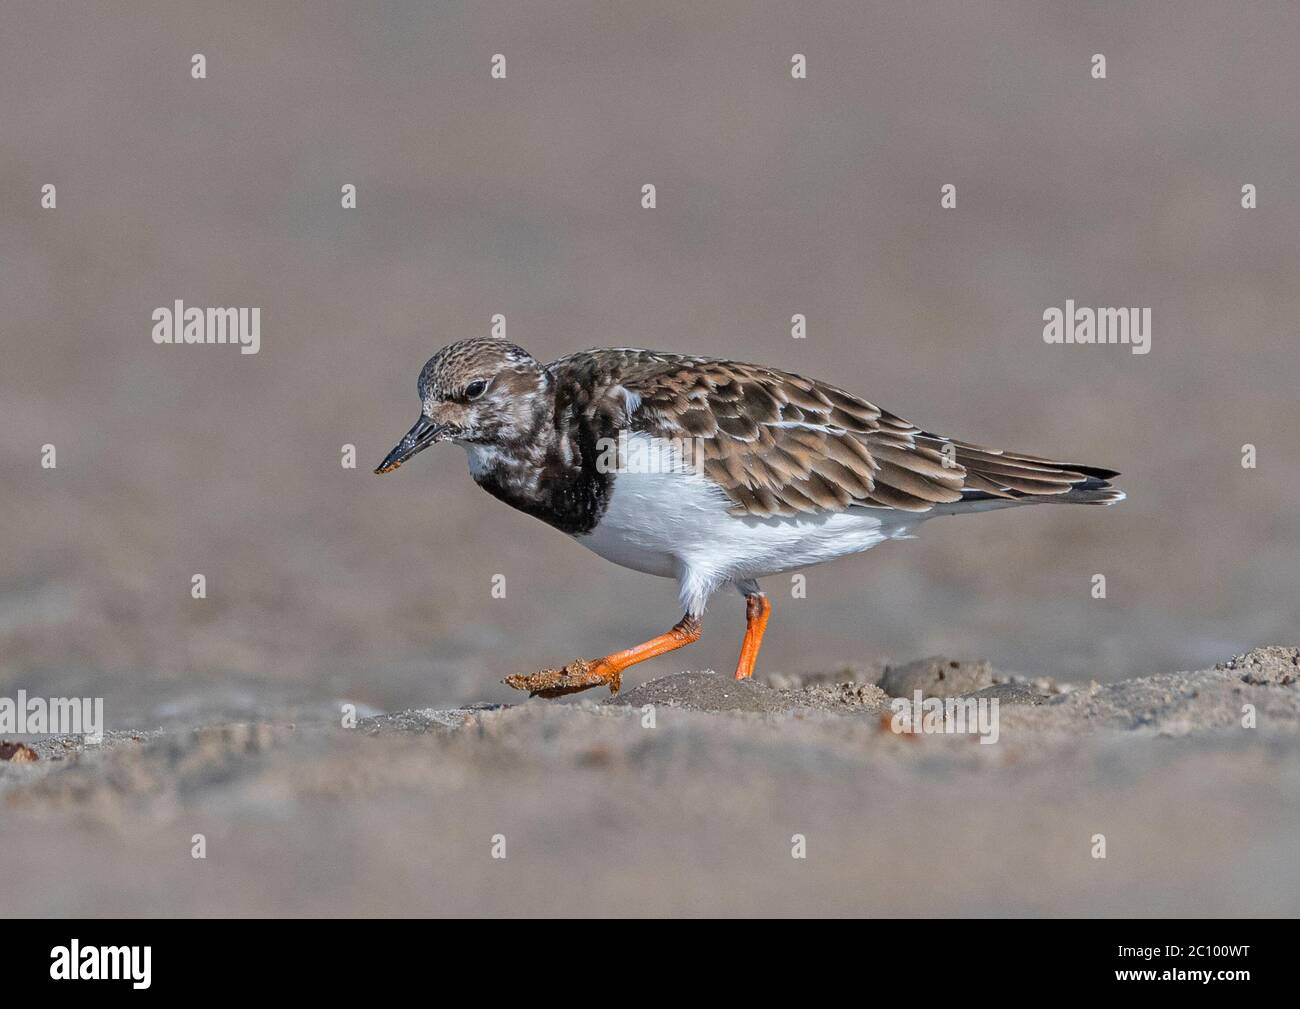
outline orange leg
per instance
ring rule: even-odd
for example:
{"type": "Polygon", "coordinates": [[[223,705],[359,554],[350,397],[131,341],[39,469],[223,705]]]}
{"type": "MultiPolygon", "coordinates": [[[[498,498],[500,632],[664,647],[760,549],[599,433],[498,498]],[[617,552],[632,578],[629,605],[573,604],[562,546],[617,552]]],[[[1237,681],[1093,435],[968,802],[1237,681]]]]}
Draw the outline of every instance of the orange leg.
{"type": "Polygon", "coordinates": [[[559,669],[549,669],[530,674],[517,674],[507,677],[503,682],[516,689],[527,690],[533,695],[551,698],[603,685],[608,686],[612,695],[620,690],[622,672],[630,666],[688,645],[698,640],[701,634],[701,622],[688,614],[668,632],[636,646],[593,661],[578,659],[559,669]]]}
{"type": "Polygon", "coordinates": [[[772,608],[769,600],[765,594],[755,593],[746,596],[746,614],[747,626],[734,678],[738,680],[751,677],[754,671],[765,630],[772,608]]]}

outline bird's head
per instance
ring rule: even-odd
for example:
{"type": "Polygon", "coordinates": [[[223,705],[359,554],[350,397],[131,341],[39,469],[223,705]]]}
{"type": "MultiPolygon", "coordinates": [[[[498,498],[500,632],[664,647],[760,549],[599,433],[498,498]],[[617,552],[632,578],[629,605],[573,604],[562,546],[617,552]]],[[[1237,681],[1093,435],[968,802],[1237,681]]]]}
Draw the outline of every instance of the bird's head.
{"type": "Polygon", "coordinates": [[[422,405],[420,418],[374,472],[388,473],[428,446],[445,441],[467,445],[499,445],[527,436],[534,426],[539,402],[549,380],[542,366],[522,348],[498,339],[476,338],[449,344],[433,356],[422,369],[417,386],[422,405]]]}

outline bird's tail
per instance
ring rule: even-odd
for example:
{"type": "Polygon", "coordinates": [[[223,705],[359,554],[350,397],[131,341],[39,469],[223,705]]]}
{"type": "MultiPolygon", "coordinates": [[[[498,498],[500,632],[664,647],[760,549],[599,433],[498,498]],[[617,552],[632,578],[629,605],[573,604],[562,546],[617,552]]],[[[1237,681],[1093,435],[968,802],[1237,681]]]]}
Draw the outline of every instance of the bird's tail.
{"type": "Polygon", "coordinates": [[[1062,503],[1108,505],[1124,500],[1127,495],[1109,481],[1119,475],[1117,471],[1079,464],[1057,462],[1046,458],[985,448],[958,442],[950,442],[955,451],[955,462],[966,471],[961,491],[963,502],[1016,503],[1062,503]]]}
{"type": "Polygon", "coordinates": [[[1125,500],[1126,496],[1125,492],[1109,483],[1109,478],[1120,475],[1114,471],[1101,470],[1097,472],[1108,474],[1104,477],[1089,475],[1087,480],[1077,484],[1064,494],[1044,499],[1051,502],[1108,505],[1125,500]]]}

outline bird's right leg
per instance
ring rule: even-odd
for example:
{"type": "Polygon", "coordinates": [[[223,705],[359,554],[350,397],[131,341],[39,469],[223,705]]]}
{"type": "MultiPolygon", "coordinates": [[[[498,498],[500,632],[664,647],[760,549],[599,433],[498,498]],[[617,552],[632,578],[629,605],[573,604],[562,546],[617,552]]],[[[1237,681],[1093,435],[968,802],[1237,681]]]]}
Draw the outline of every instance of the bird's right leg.
{"type": "Polygon", "coordinates": [[[746,629],[734,678],[738,680],[752,677],[766,627],[772,608],[769,598],[755,587],[753,592],[746,592],[746,629]]]}

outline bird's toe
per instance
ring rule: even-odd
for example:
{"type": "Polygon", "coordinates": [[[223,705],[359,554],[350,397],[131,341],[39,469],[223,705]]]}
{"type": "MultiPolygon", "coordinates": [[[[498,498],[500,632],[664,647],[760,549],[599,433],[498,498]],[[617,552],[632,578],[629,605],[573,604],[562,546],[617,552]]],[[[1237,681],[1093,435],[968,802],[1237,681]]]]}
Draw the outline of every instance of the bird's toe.
{"type": "Polygon", "coordinates": [[[621,677],[617,671],[604,668],[602,662],[577,659],[558,669],[547,669],[527,674],[514,674],[505,678],[503,682],[515,689],[530,691],[528,695],[554,698],[604,685],[608,685],[612,693],[617,693],[621,685],[621,677]]]}

